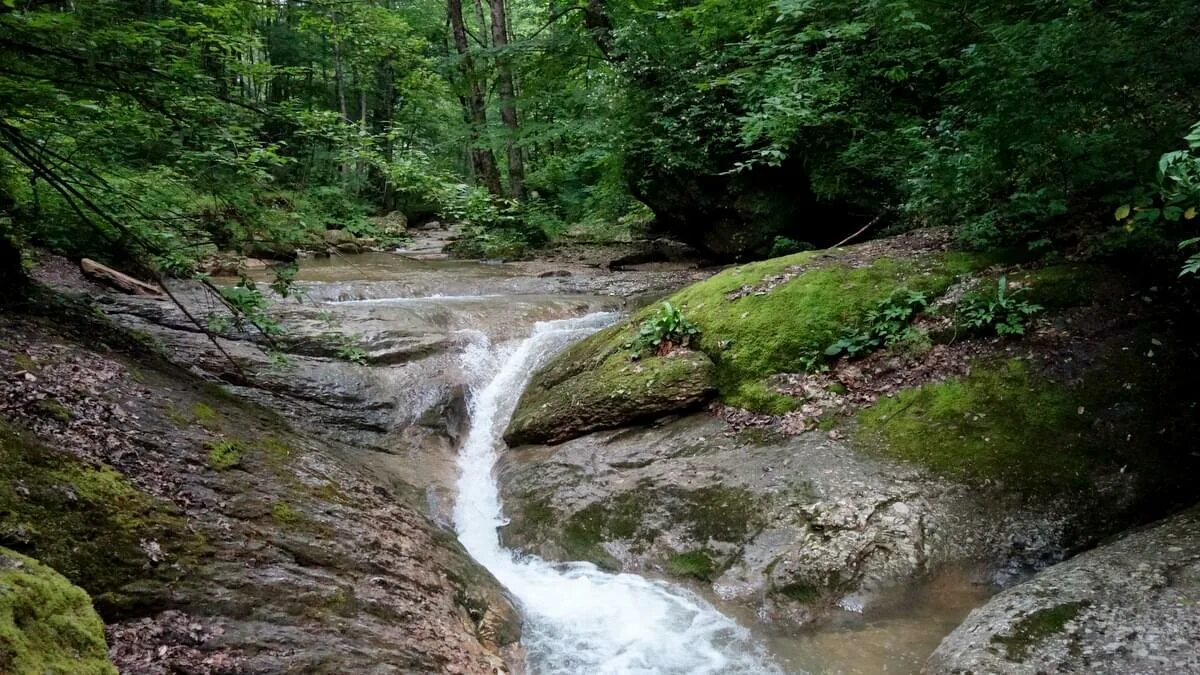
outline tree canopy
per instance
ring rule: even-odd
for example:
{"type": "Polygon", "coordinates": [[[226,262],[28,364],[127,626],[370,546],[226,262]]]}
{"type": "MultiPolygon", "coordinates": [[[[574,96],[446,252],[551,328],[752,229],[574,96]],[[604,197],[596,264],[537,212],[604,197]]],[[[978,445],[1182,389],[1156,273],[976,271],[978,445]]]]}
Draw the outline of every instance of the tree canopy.
{"type": "Polygon", "coordinates": [[[934,224],[954,227],[968,246],[1044,249],[1085,246],[1099,254],[1176,255],[1175,243],[1196,236],[1196,125],[1200,109],[1200,6],[1190,2],[1018,0],[948,3],[941,0],[546,0],[3,0],[0,4],[0,207],[4,238],[112,260],[125,259],[163,273],[188,276],[202,256],[217,249],[281,256],[335,228],[388,240],[366,217],[400,210],[410,218],[456,220],[468,225],[467,252],[511,254],[572,229],[600,235],[632,230],[681,238],[722,259],[743,259],[836,242],[870,222],[879,230],[934,224]]]}

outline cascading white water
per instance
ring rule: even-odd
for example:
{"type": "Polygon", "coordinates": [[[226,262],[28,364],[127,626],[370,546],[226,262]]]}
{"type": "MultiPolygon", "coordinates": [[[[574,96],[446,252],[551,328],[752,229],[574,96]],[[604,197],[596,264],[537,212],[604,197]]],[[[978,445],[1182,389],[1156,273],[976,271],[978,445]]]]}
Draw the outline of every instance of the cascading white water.
{"type": "Polygon", "coordinates": [[[454,516],[459,538],[471,555],[494,574],[516,598],[525,616],[524,642],[532,674],[665,673],[775,673],[779,671],[752,639],[749,632],[688,590],[630,574],[607,574],[589,563],[550,563],[535,557],[520,555],[501,547],[497,529],[504,521],[493,471],[503,429],[533,371],[560,347],[613,321],[612,314],[594,314],[581,318],[538,323],[530,336],[515,347],[495,349],[480,335],[465,349],[463,370],[479,381],[471,392],[471,427],[459,458],[458,498],[454,516]]]}

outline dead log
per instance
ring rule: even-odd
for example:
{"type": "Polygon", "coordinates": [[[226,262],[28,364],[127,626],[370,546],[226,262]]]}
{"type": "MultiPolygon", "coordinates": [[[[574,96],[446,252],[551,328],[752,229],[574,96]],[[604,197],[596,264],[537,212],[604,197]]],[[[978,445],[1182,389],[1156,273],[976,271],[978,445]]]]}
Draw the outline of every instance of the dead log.
{"type": "Polygon", "coordinates": [[[85,258],[80,261],[81,271],[87,276],[92,278],[116,289],[129,294],[160,299],[166,298],[164,292],[157,287],[134,278],[90,259],[85,258]]]}

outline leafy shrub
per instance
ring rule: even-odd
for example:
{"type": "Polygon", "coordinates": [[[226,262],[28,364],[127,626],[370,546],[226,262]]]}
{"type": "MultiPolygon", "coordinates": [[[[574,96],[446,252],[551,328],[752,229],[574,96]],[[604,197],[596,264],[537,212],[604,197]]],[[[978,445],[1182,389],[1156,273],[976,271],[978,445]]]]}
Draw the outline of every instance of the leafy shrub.
{"type": "MultiPolygon", "coordinates": [[[[1181,271],[1180,276],[1189,275],[1194,275],[1200,272],[1200,253],[1193,253],[1185,262],[1181,271]]],[[[1182,251],[1200,244],[1200,238],[1191,238],[1180,243],[1179,247],[1182,251]]]]}
{"type": "Polygon", "coordinates": [[[664,302],[657,313],[642,323],[637,337],[631,345],[637,354],[653,349],[660,354],[668,353],[675,346],[687,347],[701,332],[700,328],[685,317],[680,310],[669,302],[664,302]]]}
{"type": "Polygon", "coordinates": [[[773,258],[780,257],[816,248],[811,244],[782,236],[777,236],[773,242],[768,257],[773,258]]]}
{"type": "Polygon", "coordinates": [[[960,323],[966,329],[978,332],[993,332],[998,335],[1024,335],[1026,331],[1026,322],[1044,308],[1040,305],[1029,302],[1019,297],[1028,290],[1023,288],[1010,291],[1006,276],[1000,276],[994,293],[974,293],[964,297],[960,306],[960,323]]]}
{"type": "MultiPolygon", "coordinates": [[[[1200,124],[1193,126],[1186,138],[1188,149],[1165,153],[1160,157],[1157,169],[1156,182],[1133,193],[1128,202],[1119,206],[1114,214],[1126,233],[1150,233],[1161,241],[1164,237],[1160,229],[1163,225],[1178,232],[1178,227],[1200,215],[1200,124]]],[[[1197,273],[1200,269],[1200,254],[1193,254],[1184,263],[1180,276],[1197,273]]],[[[1178,244],[1178,250],[1186,250],[1200,242],[1200,237],[1192,237],[1178,244]]]]}
{"type": "Polygon", "coordinates": [[[864,355],[881,347],[890,346],[910,336],[914,329],[910,325],[912,320],[929,305],[927,297],[924,293],[901,288],[881,302],[867,314],[863,329],[847,328],[839,339],[827,347],[824,353],[827,357],[835,358],[844,355],[852,358],[864,355]]]}

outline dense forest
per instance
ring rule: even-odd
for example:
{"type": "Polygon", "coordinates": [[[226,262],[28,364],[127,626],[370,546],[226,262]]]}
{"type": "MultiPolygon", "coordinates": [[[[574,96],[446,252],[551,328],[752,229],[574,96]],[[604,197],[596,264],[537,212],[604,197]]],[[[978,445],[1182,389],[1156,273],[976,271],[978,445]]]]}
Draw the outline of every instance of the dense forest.
{"type": "MultiPolygon", "coordinates": [[[[751,258],[833,243],[868,224],[877,232],[934,224],[953,226],[971,247],[1084,248],[1095,255],[1186,259],[1200,197],[1200,95],[1200,7],[1190,2],[1030,0],[960,4],[933,0],[781,0],[771,3],[694,1],[362,0],[6,0],[0,4],[0,204],[4,240],[108,259],[136,259],[165,274],[189,276],[198,258],[216,247],[282,255],[328,227],[387,240],[364,216],[400,211],[412,219],[450,219],[470,226],[461,250],[468,255],[511,257],[575,227],[599,237],[631,231],[682,238],[720,260],[751,258]]],[[[15,273],[15,254],[9,250],[7,278],[15,273]]]]}
{"type": "Polygon", "coordinates": [[[1200,673],[1200,388],[1200,1],[1174,0],[0,0],[0,673],[480,673],[1172,673],[1200,673]]]}

